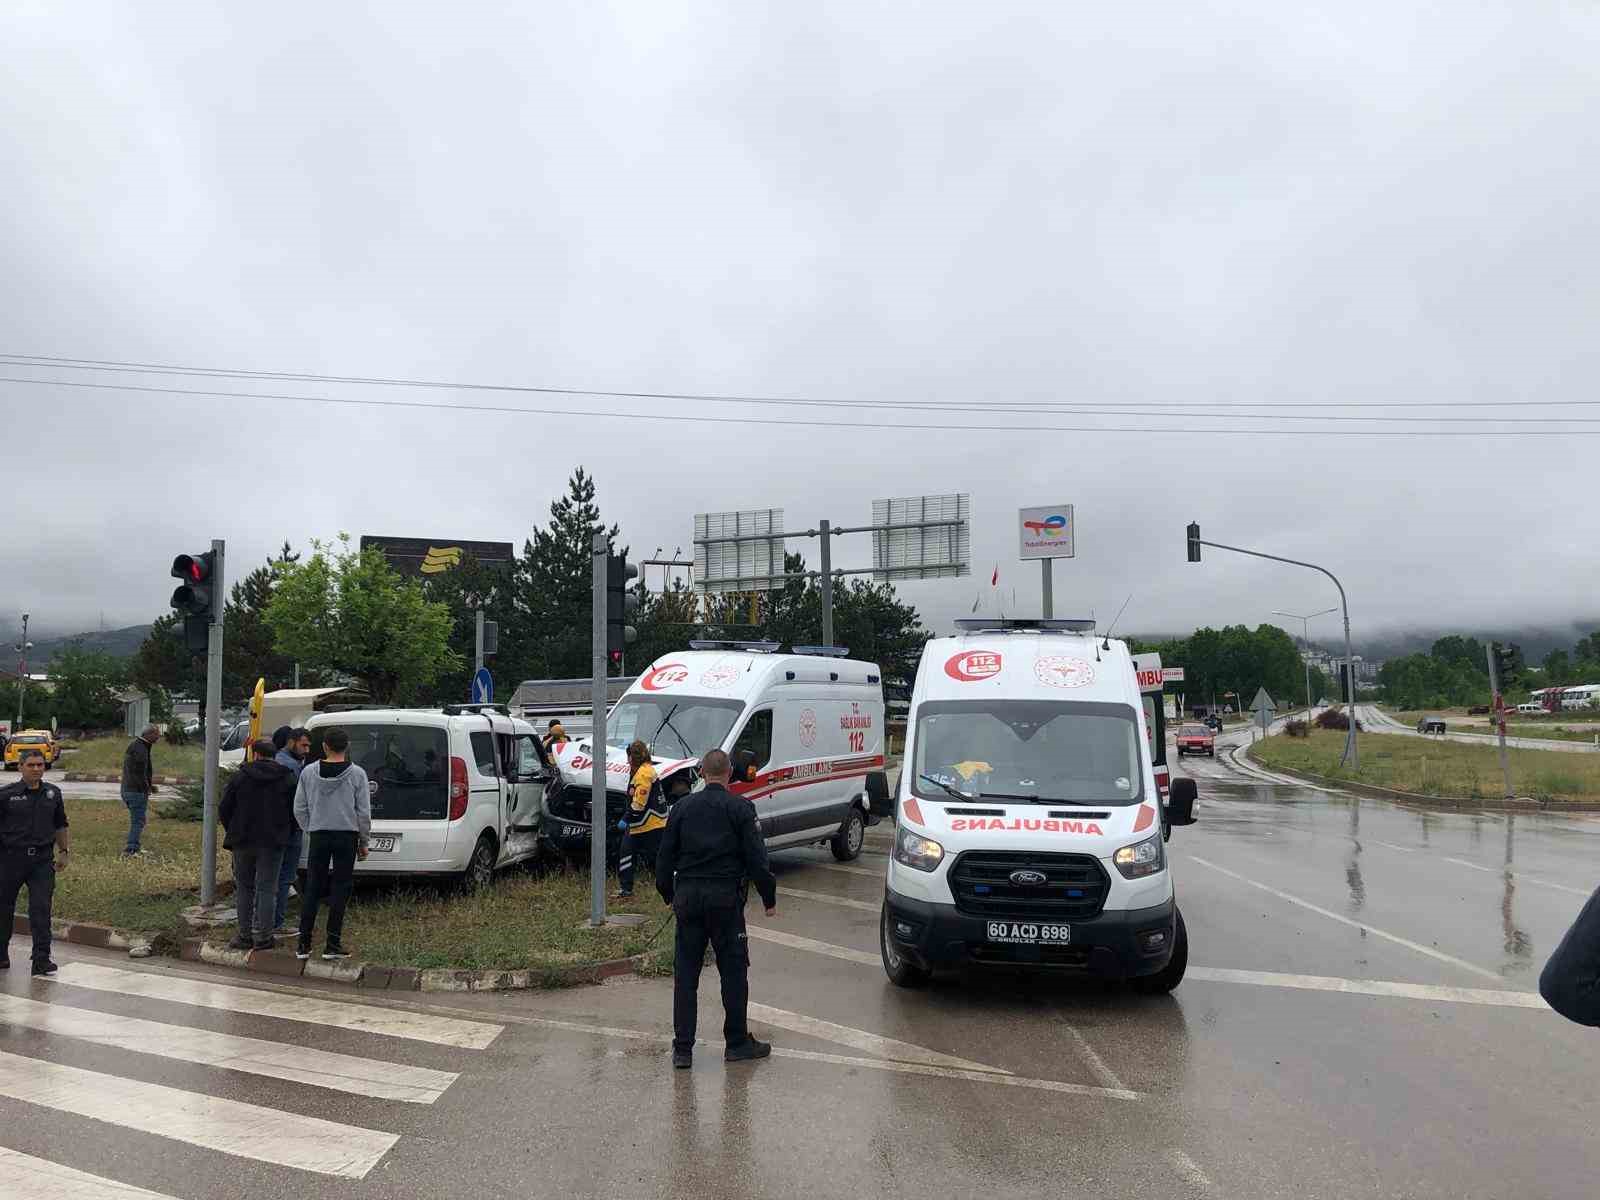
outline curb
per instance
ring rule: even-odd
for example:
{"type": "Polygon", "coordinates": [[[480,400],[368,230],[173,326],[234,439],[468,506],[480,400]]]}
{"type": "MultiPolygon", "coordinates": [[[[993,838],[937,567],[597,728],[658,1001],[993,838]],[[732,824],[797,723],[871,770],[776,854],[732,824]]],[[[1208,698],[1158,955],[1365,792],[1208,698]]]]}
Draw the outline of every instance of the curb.
{"type": "Polygon", "coordinates": [[[1600,812],[1600,801],[1541,801],[1533,797],[1520,796],[1509,800],[1503,797],[1463,797],[1413,793],[1361,782],[1329,777],[1306,771],[1262,762],[1246,749],[1246,755],[1253,764],[1264,770],[1277,772],[1311,782],[1371,795],[1377,798],[1390,799],[1411,803],[1517,812],[1566,813],[1600,812]]]}
{"type": "MultiPolygon", "coordinates": [[[[117,774],[91,773],[68,771],[61,776],[62,782],[120,783],[121,776],[117,774]]],[[[157,786],[181,786],[199,782],[191,777],[181,776],[153,776],[151,782],[157,786]]]]}
{"type": "Polygon", "coordinates": [[[370,990],[441,992],[490,992],[520,990],[546,990],[559,987],[593,985],[613,977],[637,973],[644,964],[647,954],[572,966],[517,970],[422,969],[356,962],[324,962],[319,959],[298,960],[290,950],[250,951],[233,950],[197,937],[181,941],[180,959],[279,977],[317,979],[370,990]]]}
{"type": "MultiPolygon", "coordinates": [[[[128,951],[131,957],[148,957],[151,953],[150,942],[142,936],[124,933],[108,926],[79,922],[51,919],[52,939],[99,948],[128,951]]],[[[28,918],[23,914],[13,914],[12,933],[25,934],[30,932],[28,918]]]]}

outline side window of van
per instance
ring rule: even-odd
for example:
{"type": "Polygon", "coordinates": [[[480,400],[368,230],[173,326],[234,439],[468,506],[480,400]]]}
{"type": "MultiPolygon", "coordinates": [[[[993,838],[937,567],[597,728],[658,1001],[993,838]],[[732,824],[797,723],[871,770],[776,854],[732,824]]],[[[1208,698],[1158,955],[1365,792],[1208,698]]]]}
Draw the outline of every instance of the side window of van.
{"type": "Polygon", "coordinates": [[[773,725],[773,712],[769,709],[756,712],[751,716],[738,736],[733,748],[734,756],[743,751],[748,751],[752,754],[751,765],[758,770],[767,764],[771,757],[773,725]]]}
{"type": "Polygon", "coordinates": [[[486,731],[475,731],[470,734],[470,741],[478,773],[492,779],[497,776],[493,735],[486,731]]]}

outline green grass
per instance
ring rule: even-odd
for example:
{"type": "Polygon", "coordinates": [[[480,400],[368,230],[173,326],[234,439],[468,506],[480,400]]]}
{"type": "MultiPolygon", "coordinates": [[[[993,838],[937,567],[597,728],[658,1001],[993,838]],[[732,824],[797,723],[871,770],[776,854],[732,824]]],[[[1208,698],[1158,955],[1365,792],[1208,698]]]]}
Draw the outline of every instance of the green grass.
{"type": "MultiPolygon", "coordinates": [[[[1345,739],[1343,731],[1317,731],[1304,740],[1277,735],[1257,743],[1251,753],[1266,766],[1300,770],[1335,779],[1345,779],[1397,790],[1450,797],[1496,798],[1504,792],[1497,747],[1488,742],[1481,746],[1440,740],[1426,740],[1405,735],[1363,733],[1359,741],[1361,768],[1356,772],[1338,765],[1345,739]]],[[[1511,748],[1509,756],[1515,793],[1539,798],[1600,800],[1600,759],[1559,752],[1511,748]]]]}
{"type": "MultiPolygon", "coordinates": [[[[588,873],[576,871],[542,874],[512,867],[484,893],[468,897],[443,884],[406,885],[359,882],[347,913],[346,938],[361,959],[386,965],[428,968],[547,969],[641,953],[668,913],[647,875],[638,881],[633,902],[621,906],[608,902],[608,911],[641,913],[647,918],[643,926],[579,929],[589,912],[588,873]]],[[[180,910],[197,903],[202,824],[163,818],[153,805],[143,841],[148,857],[120,859],[127,831],[127,811],[119,801],[68,799],[73,848],[68,869],[58,876],[53,913],[57,918],[103,924],[157,938],[157,948],[175,951],[178,938],[190,935],[182,928],[180,910]]],[[[651,970],[669,973],[673,930],[668,926],[651,945],[651,970]]],[[[231,854],[219,848],[219,878],[231,879],[231,854]]],[[[299,908],[291,901],[291,921],[299,908]]]]}
{"type": "MultiPolygon", "coordinates": [[[[95,738],[75,743],[77,749],[63,755],[59,766],[65,771],[120,775],[124,753],[131,739],[121,736],[95,738]]],[[[199,777],[203,771],[203,744],[197,741],[184,746],[172,746],[159,740],[151,750],[155,775],[199,777]]]]}

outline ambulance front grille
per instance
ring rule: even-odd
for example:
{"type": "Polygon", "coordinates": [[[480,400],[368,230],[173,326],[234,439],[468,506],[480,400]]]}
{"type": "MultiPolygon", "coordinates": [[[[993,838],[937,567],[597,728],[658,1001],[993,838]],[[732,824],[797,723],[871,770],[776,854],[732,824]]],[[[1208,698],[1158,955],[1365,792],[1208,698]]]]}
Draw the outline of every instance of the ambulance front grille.
{"type": "Polygon", "coordinates": [[[949,881],[958,911],[974,916],[1015,917],[1036,920],[1066,920],[1094,918],[1103,910],[1110,883],[1098,860],[1088,855],[1008,851],[973,851],[961,853],[950,868],[949,881]],[[1046,876],[1043,884],[1012,883],[1012,874],[1029,870],[1046,876]]]}

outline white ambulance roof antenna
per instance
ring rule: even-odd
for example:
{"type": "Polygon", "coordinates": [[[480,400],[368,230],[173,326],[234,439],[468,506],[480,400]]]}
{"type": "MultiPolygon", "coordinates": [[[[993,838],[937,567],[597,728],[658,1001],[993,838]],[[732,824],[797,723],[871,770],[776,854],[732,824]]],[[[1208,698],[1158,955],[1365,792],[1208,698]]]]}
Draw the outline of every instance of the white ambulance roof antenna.
{"type": "Polygon", "coordinates": [[[1111,625],[1104,636],[1104,640],[1103,649],[1109,650],[1109,644],[1110,634],[1115,628],[1121,617],[1125,611],[1132,598],[1131,592],[1124,604],[1119,610],[1111,625]]]}

